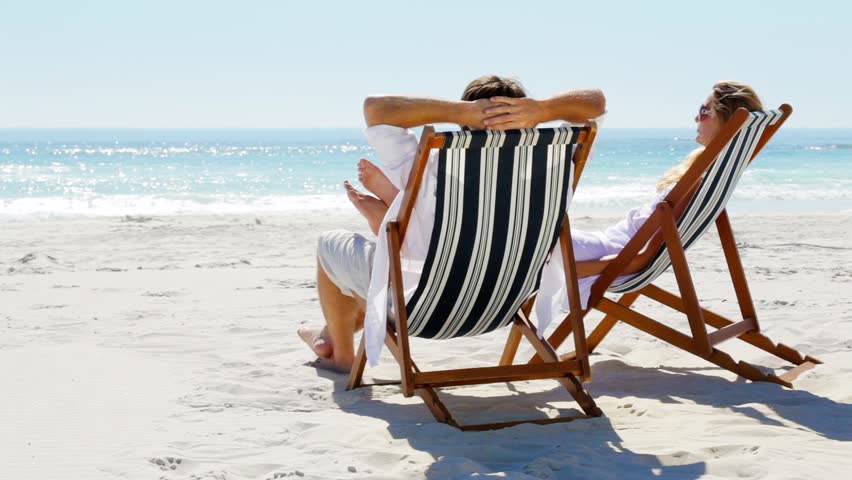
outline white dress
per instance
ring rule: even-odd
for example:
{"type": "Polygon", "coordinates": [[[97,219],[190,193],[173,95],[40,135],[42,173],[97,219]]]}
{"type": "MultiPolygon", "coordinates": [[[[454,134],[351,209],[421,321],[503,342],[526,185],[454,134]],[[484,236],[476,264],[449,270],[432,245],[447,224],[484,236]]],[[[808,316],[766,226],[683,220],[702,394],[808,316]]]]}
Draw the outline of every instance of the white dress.
{"type": "MultiPolygon", "coordinates": [[[[662,201],[674,185],[672,184],[661,191],[656,192],[652,199],[643,205],[629,210],[624,219],[602,231],[590,232],[571,229],[575,261],[596,260],[608,255],[616,254],[621,251],[654,211],[658,203],[662,201]]],[[[538,320],[538,330],[542,335],[544,330],[560,312],[569,308],[560,243],[558,243],[552,254],[550,259],[543,269],[541,283],[536,301],[535,310],[538,320]]],[[[600,275],[595,275],[578,279],[581,307],[586,309],[591,287],[600,275]]],[[[632,275],[617,278],[618,283],[628,280],[632,275]]]]}

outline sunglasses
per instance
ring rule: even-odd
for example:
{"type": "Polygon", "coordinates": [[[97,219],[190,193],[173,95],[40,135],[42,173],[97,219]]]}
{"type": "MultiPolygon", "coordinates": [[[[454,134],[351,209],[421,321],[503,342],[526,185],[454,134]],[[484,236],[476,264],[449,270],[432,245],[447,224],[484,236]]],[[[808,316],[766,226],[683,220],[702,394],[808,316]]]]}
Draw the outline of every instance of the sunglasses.
{"type": "Polygon", "coordinates": [[[711,109],[702,104],[699,108],[698,115],[697,117],[699,122],[705,120],[710,117],[711,113],[712,113],[711,109]]]}

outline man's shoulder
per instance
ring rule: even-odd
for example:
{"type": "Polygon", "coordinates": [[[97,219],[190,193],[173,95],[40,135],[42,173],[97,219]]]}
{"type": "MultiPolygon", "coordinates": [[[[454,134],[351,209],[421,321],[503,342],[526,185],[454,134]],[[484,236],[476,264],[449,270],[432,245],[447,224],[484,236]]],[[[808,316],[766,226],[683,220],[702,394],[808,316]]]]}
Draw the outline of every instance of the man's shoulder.
{"type": "Polygon", "coordinates": [[[412,144],[416,145],[418,142],[416,135],[409,129],[391,125],[383,124],[379,124],[365,128],[364,133],[367,140],[374,148],[389,147],[397,146],[402,147],[412,144]]]}
{"type": "Polygon", "coordinates": [[[381,124],[366,127],[363,131],[368,142],[373,148],[384,166],[388,166],[402,162],[411,161],[416,153],[417,147],[419,142],[416,135],[409,129],[391,125],[381,124]]]}
{"type": "Polygon", "coordinates": [[[396,136],[400,137],[407,136],[412,136],[415,134],[409,129],[387,124],[379,124],[375,125],[369,126],[364,129],[365,134],[368,138],[373,137],[392,137],[396,136]]]}

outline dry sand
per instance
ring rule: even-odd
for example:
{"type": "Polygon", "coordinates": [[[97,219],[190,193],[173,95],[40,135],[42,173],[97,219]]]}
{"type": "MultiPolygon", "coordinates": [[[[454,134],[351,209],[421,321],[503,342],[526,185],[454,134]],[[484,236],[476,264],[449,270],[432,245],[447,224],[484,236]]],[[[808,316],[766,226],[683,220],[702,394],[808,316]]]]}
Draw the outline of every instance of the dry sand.
{"type": "MultiPolygon", "coordinates": [[[[547,426],[525,425],[492,432],[464,433],[435,422],[417,397],[405,399],[394,385],[345,392],[345,377],[306,366],[312,357],[294,332],[301,325],[322,323],[314,282],[314,244],[319,231],[338,227],[367,230],[352,211],[302,213],[285,216],[110,218],[3,222],[0,256],[0,479],[70,478],[229,479],[465,478],[487,476],[515,479],[550,478],[838,478],[852,469],[852,246],[852,214],[751,216],[731,214],[764,333],[827,362],[800,378],[794,390],[748,382],[622,325],[616,328],[593,358],[594,381],[588,385],[605,417],[547,426]]],[[[576,406],[555,381],[445,389],[447,402],[462,421],[488,421],[568,413],[576,406]]],[[[423,366],[459,367],[491,364],[499,358],[506,331],[475,338],[441,342],[413,340],[413,354],[423,366]]],[[[710,309],[733,315],[737,309],[715,234],[708,234],[690,253],[700,296],[710,309]]],[[[367,376],[390,380],[399,374],[388,354],[367,376]]],[[[729,349],[748,361],[768,361],[762,352],[731,344],[729,349]]],[[[609,218],[575,218],[575,229],[604,226],[609,218]]],[[[646,310],[684,326],[678,316],[650,306],[646,310]]],[[[673,286],[670,272],[661,283],[673,286]]]]}

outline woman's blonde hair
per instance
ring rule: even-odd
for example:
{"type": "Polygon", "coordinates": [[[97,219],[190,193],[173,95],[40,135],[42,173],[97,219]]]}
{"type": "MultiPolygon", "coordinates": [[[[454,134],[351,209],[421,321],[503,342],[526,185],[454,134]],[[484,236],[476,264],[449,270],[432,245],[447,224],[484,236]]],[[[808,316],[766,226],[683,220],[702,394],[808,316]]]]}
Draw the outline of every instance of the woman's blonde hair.
{"type": "MultiPolygon", "coordinates": [[[[728,121],[735,111],[741,107],[751,111],[763,110],[762,102],[752,87],[746,84],[734,81],[720,81],[713,86],[712,95],[713,101],[711,107],[722,125],[728,121]]],[[[695,160],[704,150],[703,145],[690,152],[682,162],[668,170],[658,182],[656,190],[660,191],[679,180],[693,164],[695,160]]]]}

